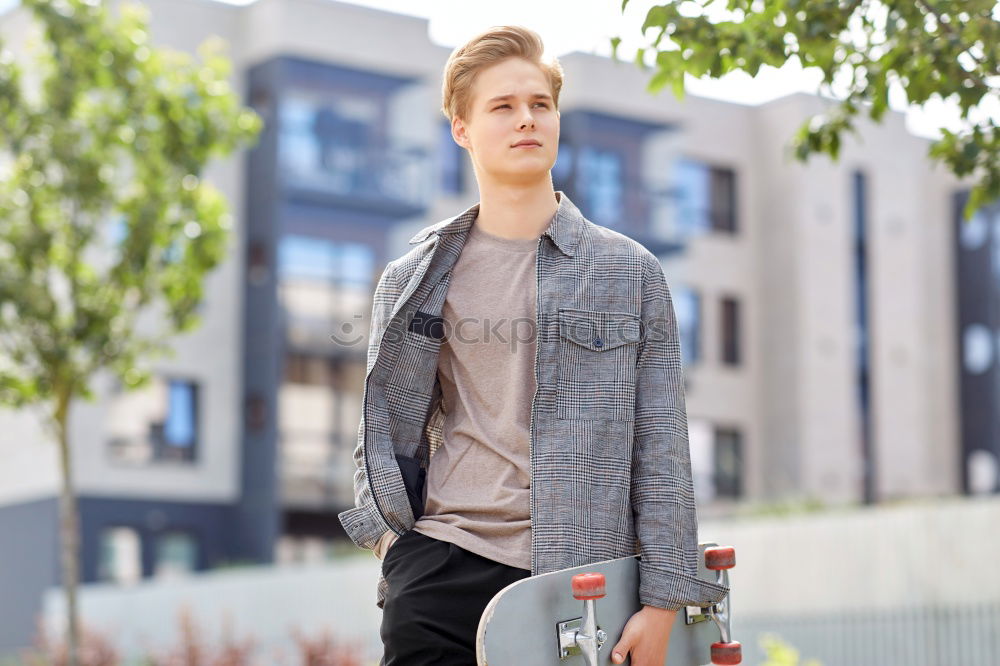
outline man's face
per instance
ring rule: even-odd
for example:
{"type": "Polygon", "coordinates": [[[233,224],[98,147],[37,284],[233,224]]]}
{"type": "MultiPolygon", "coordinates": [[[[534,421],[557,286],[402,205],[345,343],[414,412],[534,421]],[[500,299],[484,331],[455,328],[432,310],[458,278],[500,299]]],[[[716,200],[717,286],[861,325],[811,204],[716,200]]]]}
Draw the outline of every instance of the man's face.
{"type": "Polygon", "coordinates": [[[453,136],[459,144],[469,150],[479,178],[485,177],[508,184],[529,184],[548,175],[557,157],[560,126],[559,113],[554,108],[549,81],[539,67],[523,59],[512,57],[479,71],[474,82],[466,120],[454,118],[452,124],[453,136]],[[531,145],[517,145],[527,141],[531,145]]]}

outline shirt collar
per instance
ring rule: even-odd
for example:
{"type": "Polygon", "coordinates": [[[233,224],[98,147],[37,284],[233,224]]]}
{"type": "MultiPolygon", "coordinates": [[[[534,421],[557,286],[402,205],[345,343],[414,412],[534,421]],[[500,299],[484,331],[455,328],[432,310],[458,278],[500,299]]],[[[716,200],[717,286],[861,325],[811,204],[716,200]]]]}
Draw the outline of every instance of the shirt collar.
{"type": "MultiPolygon", "coordinates": [[[[558,208],[548,227],[542,234],[549,236],[560,250],[568,256],[572,256],[578,243],[585,221],[579,210],[562,190],[555,192],[558,202],[558,208]]],[[[409,240],[409,244],[421,243],[433,234],[467,233],[478,216],[480,204],[478,202],[456,216],[423,229],[409,240]]]]}

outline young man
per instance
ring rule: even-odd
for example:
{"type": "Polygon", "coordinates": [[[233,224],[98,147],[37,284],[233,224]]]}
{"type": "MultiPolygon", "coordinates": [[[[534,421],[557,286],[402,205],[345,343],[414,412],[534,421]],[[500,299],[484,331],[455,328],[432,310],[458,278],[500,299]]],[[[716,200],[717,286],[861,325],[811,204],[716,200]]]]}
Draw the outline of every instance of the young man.
{"type": "Polygon", "coordinates": [[[350,538],[383,560],[376,602],[382,610],[383,665],[474,664],[475,633],[485,604],[503,587],[527,576],[640,553],[640,600],[644,607],[630,619],[614,650],[614,664],[629,656],[635,666],[663,665],[675,613],[683,606],[719,602],[729,589],[697,579],[697,522],[692,488],[680,348],[670,294],[658,259],[634,240],[587,220],[563,192],[554,192],[550,172],[557,155],[560,127],[558,104],[563,76],[557,61],[542,62],[543,46],[538,34],[520,27],[495,27],[453,51],[444,71],[443,111],[451,121],[454,140],[471,154],[481,201],[459,215],[424,228],[409,241],[417,246],[387,266],[376,288],[355,473],[356,507],[339,515],[350,538]]]}

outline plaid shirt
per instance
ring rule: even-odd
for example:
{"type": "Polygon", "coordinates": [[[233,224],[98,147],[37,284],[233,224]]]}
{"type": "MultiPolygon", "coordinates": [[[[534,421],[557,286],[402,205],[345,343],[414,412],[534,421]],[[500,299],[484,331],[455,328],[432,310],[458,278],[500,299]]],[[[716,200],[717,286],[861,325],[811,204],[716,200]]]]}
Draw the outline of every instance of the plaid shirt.
{"type": "MultiPolygon", "coordinates": [[[[698,579],[698,542],[679,339],[670,293],[659,260],[637,241],[587,220],[562,191],[557,213],[539,240],[536,264],[537,295],[535,376],[538,384],[531,411],[530,467],[531,575],[639,553],[639,599],[642,604],[677,610],[686,605],[706,606],[723,600],[729,588],[698,579]]],[[[423,512],[423,485],[430,458],[441,444],[443,419],[437,375],[438,354],[444,337],[442,311],[453,268],[479,211],[478,203],[457,216],[423,228],[409,242],[417,246],[387,265],[376,287],[354,473],[356,506],[338,514],[347,533],[358,546],[371,550],[387,529],[402,535],[423,512]]],[[[380,574],[375,603],[382,609],[388,583],[380,574]]]]}

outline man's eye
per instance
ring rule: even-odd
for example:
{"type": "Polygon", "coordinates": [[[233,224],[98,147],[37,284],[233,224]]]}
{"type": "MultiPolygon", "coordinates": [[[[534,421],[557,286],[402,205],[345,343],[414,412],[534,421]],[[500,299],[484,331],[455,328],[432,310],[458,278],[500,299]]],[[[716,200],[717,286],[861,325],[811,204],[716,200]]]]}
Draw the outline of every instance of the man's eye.
{"type": "MultiPolygon", "coordinates": [[[[535,104],[536,106],[540,106],[544,108],[548,108],[548,104],[543,102],[536,102],[535,104]]],[[[511,108],[509,104],[503,104],[494,108],[494,110],[502,108],[511,108]]]]}

